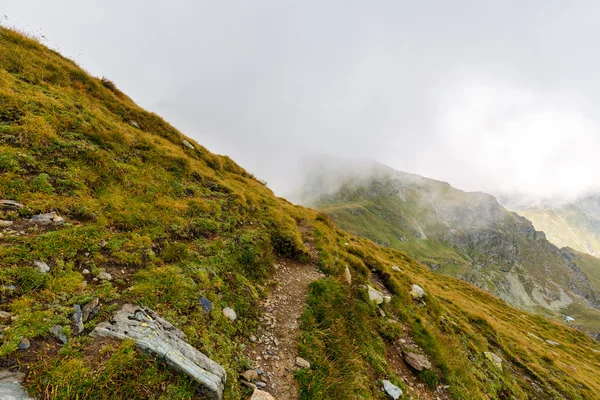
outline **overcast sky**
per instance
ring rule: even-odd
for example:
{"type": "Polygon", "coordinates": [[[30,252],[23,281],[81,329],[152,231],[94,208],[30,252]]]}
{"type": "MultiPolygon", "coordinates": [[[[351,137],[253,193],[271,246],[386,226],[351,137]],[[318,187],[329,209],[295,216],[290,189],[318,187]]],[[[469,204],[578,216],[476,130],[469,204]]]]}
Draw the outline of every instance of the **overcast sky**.
{"type": "Polygon", "coordinates": [[[70,0],[0,0],[0,13],[9,16],[3,23],[46,36],[44,43],[70,57],[95,76],[106,76],[142,106],[158,113],[183,132],[216,153],[227,154],[251,172],[268,181],[277,194],[284,196],[297,180],[299,162],[304,155],[316,152],[341,157],[373,158],[395,168],[447,181],[460,189],[488,191],[495,194],[518,192],[533,196],[573,196],[600,184],[600,2],[596,1],[351,1],[290,1],[114,0],[92,1],[70,0]]]}

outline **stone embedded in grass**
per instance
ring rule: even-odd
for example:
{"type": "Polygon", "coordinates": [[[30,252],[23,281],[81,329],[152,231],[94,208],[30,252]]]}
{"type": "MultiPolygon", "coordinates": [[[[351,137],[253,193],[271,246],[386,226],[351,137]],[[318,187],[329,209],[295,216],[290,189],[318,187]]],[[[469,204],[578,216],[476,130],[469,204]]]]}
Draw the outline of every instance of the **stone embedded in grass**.
{"type": "Polygon", "coordinates": [[[226,317],[232,321],[236,321],[235,320],[237,317],[236,312],[232,309],[233,308],[227,307],[223,309],[223,313],[226,317]]]}
{"type": "Polygon", "coordinates": [[[383,380],[382,382],[384,390],[392,399],[397,400],[403,393],[401,389],[393,384],[389,381],[387,380],[383,380]]]}
{"type": "Polygon", "coordinates": [[[18,346],[18,348],[24,350],[29,348],[31,344],[29,339],[27,337],[23,337],[18,346]]]}
{"type": "Polygon", "coordinates": [[[44,262],[39,260],[36,260],[32,262],[34,266],[39,272],[43,273],[47,273],[50,271],[50,267],[44,262]]]}
{"type": "Polygon", "coordinates": [[[12,200],[0,200],[0,208],[7,209],[19,209],[23,207],[24,207],[24,205],[12,200]]]}
{"type": "Polygon", "coordinates": [[[257,388],[255,388],[253,393],[252,394],[248,399],[249,400],[275,400],[275,398],[269,393],[265,391],[263,391],[257,388]]]}
{"type": "Polygon", "coordinates": [[[204,313],[207,314],[211,312],[213,307],[212,302],[208,299],[205,297],[200,297],[199,302],[200,305],[203,310],[204,313]]]}
{"type": "Polygon", "coordinates": [[[135,121],[133,120],[131,120],[129,121],[130,125],[131,125],[136,128],[139,129],[140,129],[140,128],[139,124],[135,121]]]}
{"type": "Polygon", "coordinates": [[[64,218],[60,216],[55,212],[50,212],[52,213],[47,213],[35,215],[31,219],[32,222],[36,222],[46,224],[54,223],[52,224],[60,224],[64,223],[64,218]]]}
{"type": "Polygon", "coordinates": [[[396,266],[392,266],[392,270],[398,272],[402,272],[402,269],[400,267],[396,266]]]}
{"type": "Polygon", "coordinates": [[[126,303],[109,321],[98,324],[90,336],[97,337],[112,337],[120,339],[132,339],[141,350],[157,356],[164,361],[171,367],[189,376],[200,384],[200,392],[210,400],[222,400],[226,378],[225,370],[218,364],[190,345],[184,333],[175,327],[151,309],[126,303]]]}
{"type": "Polygon", "coordinates": [[[351,273],[348,266],[345,266],[344,274],[344,278],[347,283],[351,285],[352,279],[351,273]]]}
{"type": "Polygon", "coordinates": [[[67,336],[64,332],[64,328],[63,327],[59,325],[54,325],[50,330],[51,333],[59,340],[64,344],[67,344],[68,340],[67,336]]]}
{"type": "Polygon", "coordinates": [[[25,377],[25,374],[21,372],[12,372],[8,370],[0,370],[0,399],[13,400],[33,400],[33,398],[28,395],[27,391],[23,388],[22,383],[25,377]]]}
{"type": "Polygon", "coordinates": [[[425,355],[417,354],[412,352],[408,352],[404,351],[404,357],[405,361],[413,368],[418,371],[422,371],[424,369],[431,369],[431,364],[425,355]]]}
{"type": "Polygon", "coordinates": [[[310,362],[300,357],[296,357],[295,363],[296,365],[297,366],[301,368],[305,368],[309,369],[311,366],[310,362]]]}
{"type": "Polygon", "coordinates": [[[6,227],[11,226],[13,225],[13,221],[4,220],[0,220],[0,227],[6,227]]]}
{"type": "Polygon", "coordinates": [[[556,342],[548,339],[549,340],[546,340],[547,343],[553,346],[559,346],[559,343],[556,342]]]}
{"type": "Polygon", "coordinates": [[[419,300],[425,296],[426,294],[424,290],[419,285],[415,284],[413,284],[411,289],[410,292],[411,295],[414,299],[419,300]]]}
{"type": "Polygon", "coordinates": [[[102,280],[111,281],[113,278],[111,274],[107,272],[103,271],[97,275],[98,280],[99,279],[102,280]]]}
{"type": "Polygon", "coordinates": [[[502,360],[500,357],[493,353],[489,352],[484,352],[485,355],[487,359],[491,361],[501,372],[502,370],[502,360]]]}
{"type": "Polygon", "coordinates": [[[10,324],[12,320],[13,314],[4,311],[0,311],[0,323],[3,324],[10,324]]]}
{"type": "Polygon", "coordinates": [[[75,334],[79,334],[84,331],[84,327],[83,316],[81,308],[79,304],[75,304],[74,307],[73,319],[75,326],[75,334]]]}
{"type": "Polygon", "coordinates": [[[194,147],[189,141],[185,140],[183,140],[184,145],[189,148],[192,149],[194,149],[194,147]]]}
{"type": "Polygon", "coordinates": [[[378,305],[383,303],[384,302],[384,298],[383,294],[369,285],[367,287],[370,301],[371,301],[378,305]]]}

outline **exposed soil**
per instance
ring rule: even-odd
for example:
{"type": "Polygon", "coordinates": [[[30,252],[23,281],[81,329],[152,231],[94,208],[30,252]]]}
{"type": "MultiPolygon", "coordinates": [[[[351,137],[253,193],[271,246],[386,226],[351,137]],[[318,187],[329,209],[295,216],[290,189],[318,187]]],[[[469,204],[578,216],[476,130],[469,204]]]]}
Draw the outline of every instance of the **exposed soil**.
{"type": "Polygon", "coordinates": [[[254,367],[262,370],[259,380],[267,384],[263,390],[270,392],[279,400],[293,400],[298,399],[298,387],[292,373],[297,367],[296,362],[299,327],[299,319],[305,306],[310,283],[323,277],[316,265],[316,252],[308,235],[308,229],[301,226],[301,230],[305,235],[305,243],[313,258],[310,263],[304,264],[287,260],[279,260],[275,266],[276,270],[273,278],[277,286],[262,304],[264,312],[261,318],[261,326],[256,338],[251,338],[251,341],[245,350],[245,354],[253,361],[254,367]]]}

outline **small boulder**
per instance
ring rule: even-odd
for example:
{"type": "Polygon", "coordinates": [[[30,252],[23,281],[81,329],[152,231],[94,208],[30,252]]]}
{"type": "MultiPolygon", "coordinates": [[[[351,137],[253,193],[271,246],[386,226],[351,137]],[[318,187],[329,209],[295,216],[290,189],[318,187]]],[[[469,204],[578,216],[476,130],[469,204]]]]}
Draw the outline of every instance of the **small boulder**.
{"type": "Polygon", "coordinates": [[[493,353],[489,352],[484,352],[485,355],[487,359],[493,363],[501,372],[502,370],[502,360],[500,357],[493,353]]]}
{"type": "Polygon", "coordinates": [[[414,299],[419,300],[424,297],[426,293],[425,292],[419,285],[413,284],[410,293],[411,295],[414,299]]]}
{"type": "Polygon", "coordinates": [[[199,302],[200,305],[204,313],[207,314],[211,312],[213,307],[212,302],[208,299],[205,297],[200,297],[199,302]]]}
{"type": "Polygon", "coordinates": [[[257,388],[262,389],[266,388],[267,385],[266,382],[262,381],[257,381],[255,384],[255,385],[257,388]]]}
{"type": "Polygon", "coordinates": [[[0,311],[0,324],[10,324],[12,320],[13,316],[13,314],[4,311],[0,311]]]}
{"type": "Polygon", "coordinates": [[[44,273],[44,274],[49,272],[50,271],[50,267],[44,262],[39,260],[32,261],[34,266],[39,272],[44,273]]]}
{"type": "Polygon", "coordinates": [[[257,380],[258,380],[258,373],[254,370],[248,370],[244,372],[239,375],[244,379],[249,382],[253,382],[257,380]]]}
{"type": "Polygon", "coordinates": [[[183,140],[184,145],[189,148],[192,149],[196,148],[188,141],[186,140],[183,140]]]}
{"type": "Polygon", "coordinates": [[[300,357],[296,357],[295,364],[300,368],[304,368],[309,369],[311,366],[310,362],[300,357]]]}
{"type": "Polygon", "coordinates": [[[576,320],[571,316],[566,316],[565,319],[566,322],[569,323],[567,322],[572,322],[576,320]]]}
{"type": "Polygon", "coordinates": [[[275,398],[269,393],[265,391],[263,391],[257,388],[255,388],[253,393],[252,394],[248,399],[249,400],[275,400],[275,398]]]}
{"type": "Polygon", "coordinates": [[[407,363],[413,368],[418,371],[422,371],[424,369],[431,369],[431,364],[427,358],[427,357],[423,355],[410,352],[404,352],[404,358],[407,363]]]}
{"type": "Polygon", "coordinates": [[[8,370],[0,370],[0,399],[11,400],[33,400],[33,398],[28,395],[27,391],[23,388],[22,383],[25,377],[25,374],[21,372],[12,372],[8,370]]]}
{"type": "Polygon", "coordinates": [[[382,382],[384,391],[393,399],[395,400],[399,399],[403,392],[400,388],[396,386],[389,381],[387,380],[383,380],[382,382]]]}
{"type": "Polygon", "coordinates": [[[24,205],[12,200],[0,200],[0,209],[11,209],[15,210],[24,207],[24,205]]]}
{"type": "Polygon", "coordinates": [[[235,311],[231,308],[229,307],[227,307],[223,309],[223,313],[226,317],[232,321],[235,321],[237,317],[237,315],[235,311]]]}
{"type": "Polygon", "coordinates": [[[36,215],[31,218],[31,221],[45,224],[49,224],[51,223],[56,224],[60,224],[64,223],[64,219],[55,212],[50,212],[52,213],[45,213],[36,215]]]}
{"type": "Polygon", "coordinates": [[[103,271],[104,272],[100,272],[97,276],[98,279],[102,280],[111,281],[113,278],[111,274],[107,272],[103,271]]]}
{"type": "Polygon", "coordinates": [[[134,120],[130,120],[129,124],[130,122],[130,126],[131,125],[136,128],[140,129],[140,128],[139,124],[135,121],[134,120]]]}
{"type": "Polygon", "coordinates": [[[54,325],[50,330],[51,333],[59,340],[64,344],[67,344],[68,340],[68,339],[64,331],[63,327],[59,325],[54,325]]]}
{"type": "Polygon", "coordinates": [[[402,269],[400,267],[396,266],[392,266],[392,270],[398,272],[402,272],[402,269]]]}
{"type": "Polygon", "coordinates": [[[74,307],[73,319],[75,327],[75,334],[79,334],[83,332],[84,328],[83,316],[81,308],[79,304],[75,304],[74,307]]]}
{"type": "Polygon", "coordinates": [[[370,286],[367,286],[369,298],[370,300],[371,301],[378,305],[383,303],[384,299],[383,294],[379,291],[370,286]]]}
{"type": "Polygon", "coordinates": [[[348,266],[346,266],[344,272],[344,277],[345,281],[349,284],[351,284],[352,280],[351,272],[350,271],[348,266]]]}
{"type": "Polygon", "coordinates": [[[28,349],[31,345],[30,341],[27,337],[23,337],[20,343],[19,342],[18,348],[23,350],[28,349]]]}

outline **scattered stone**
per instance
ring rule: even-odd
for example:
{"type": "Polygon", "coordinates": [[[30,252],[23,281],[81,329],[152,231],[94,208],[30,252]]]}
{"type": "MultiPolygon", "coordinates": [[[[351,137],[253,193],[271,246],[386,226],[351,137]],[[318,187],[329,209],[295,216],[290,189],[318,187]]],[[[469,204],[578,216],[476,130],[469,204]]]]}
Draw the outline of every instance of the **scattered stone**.
{"type": "Polygon", "coordinates": [[[130,126],[131,125],[136,128],[140,129],[140,128],[139,124],[135,121],[134,120],[130,120],[129,124],[130,122],[130,126]]]}
{"type": "Polygon", "coordinates": [[[81,272],[85,275],[91,274],[89,273],[91,272],[87,269],[85,269],[81,272]]]}
{"type": "Polygon", "coordinates": [[[566,316],[565,319],[566,322],[572,322],[576,320],[571,316],[566,316]]]}
{"type": "Polygon", "coordinates": [[[344,277],[345,281],[349,284],[351,284],[352,280],[351,272],[350,271],[348,266],[346,266],[344,272],[344,277]]]}
{"type": "Polygon", "coordinates": [[[49,223],[60,224],[64,223],[64,219],[55,212],[50,212],[52,213],[48,213],[40,214],[36,215],[31,218],[31,221],[36,222],[47,224],[49,223]]]}
{"type": "Polygon", "coordinates": [[[427,358],[427,357],[423,355],[410,352],[404,352],[404,357],[406,362],[413,368],[418,371],[422,371],[424,369],[431,369],[431,364],[427,358]]]}
{"type": "Polygon", "coordinates": [[[7,227],[13,225],[13,221],[1,220],[0,221],[0,227],[7,227]]]}
{"type": "Polygon", "coordinates": [[[98,279],[102,280],[111,281],[113,278],[111,274],[107,272],[103,271],[104,272],[100,272],[97,276],[98,279]]]}
{"type": "Polygon", "coordinates": [[[252,335],[251,335],[249,339],[251,342],[256,342],[257,340],[256,336],[252,335]]]}
{"type": "Polygon", "coordinates": [[[425,291],[419,285],[413,284],[411,289],[410,293],[413,298],[418,300],[424,297],[425,295],[425,291]]]}
{"type": "Polygon", "coordinates": [[[213,307],[212,302],[208,299],[205,297],[200,297],[199,302],[200,305],[203,310],[204,313],[207,314],[211,312],[213,307]]]}
{"type": "Polygon", "coordinates": [[[296,365],[297,366],[301,368],[305,368],[309,369],[311,365],[310,364],[308,361],[300,357],[296,357],[295,363],[296,365]]]}
{"type": "Polygon", "coordinates": [[[56,325],[50,329],[50,332],[59,340],[64,344],[67,344],[68,340],[68,339],[64,331],[63,327],[59,325],[56,325]]]}
{"type": "Polygon", "coordinates": [[[267,384],[265,382],[261,381],[257,381],[255,384],[257,388],[262,389],[266,388],[267,384]]]}
{"type": "Polygon", "coordinates": [[[263,368],[257,367],[259,368],[255,368],[255,370],[258,375],[262,375],[264,373],[262,369],[263,368]]]}
{"type": "Polygon", "coordinates": [[[392,399],[397,400],[403,393],[401,389],[393,384],[389,381],[388,380],[384,380],[382,381],[384,390],[392,399]]]}
{"type": "Polygon", "coordinates": [[[398,272],[402,272],[402,269],[400,267],[396,266],[392,266],[392,270],[398,272]]]}
{"type": "Polygon", "coordinates": [[[184,145],[189,148],[191,149],[195,149],[195,148],[189,141],[185,140],[183,140],[184,145]]]}
{"type": "Polygon", "coordinates": [[[384,299],[383,294],[379,291],[368,285],[368,287],[367,285],[368,291],[369,299],[373,302],[378,305],[383,303],[384,299]]]}
{"type": "Polygon", "coordinates": [[[20,372],[12,372],[8,370],[0,370],[0,399],[11,400],[34,400],[28,394],[22,386],[22,382],[25,378],[25,374],[20,372]]]}
{"type": "Polygon", "coordinates": [[[0,200],[0,208],[9,209],[19,209],[23,207],[24,207],[24,205],[12,200],[0,200]]]}
{"type": "Polygon", "coordinates": [[[44,273],[44,274],[49,272],[50,271],[50,267],[44,262],[39,260],[32,261],[34,266],[39,272],[44,273]]]}
{"type": "Polygon", "coordinates": [[[82,312],[81,308],[79,304],[75,304],[77,305],[74,305],[74,310],[73,319],[75,326],[75,334],[79,334],[83,332],[84,328],[84,324],[83,319],[82,312]]]}
{"type": "Polygon", "coordinates": [[[493,353],[489,352],[484,352],[485,355],[487,359],[491,361],[501,372],[503,368],[502,365],[502,360],[500,357],[493,353]]]}
{"type": "Polygon", "coordinates": [[[223,309],[223,313],[226,317],[232,321],[236,321],[235,320],[237,317],[236,312],[232,309],[233,308],[227,307],[223,309]]]}
{"type": "Polygon", "coordinates": [[[13,314],[4,311],[0,311],[0,323],[3,324],[10,324],[10,323],[12,320],[13,314]]]}
{"type": "Polygon", "coordinates": [[[221,366],[187,343],[187,339],[184,333],[172,325],[151,309],[126,303],[109,321],[98,324],[92,333],[93,336],[112,337],[123,339],[132,339],[140,349],[157,356],[164,360],[166,364],[196,380],[200,385],[200,392],[210,400],[222,400],[226,376],[225,370],[221,366]]]}
{"type": "Polygon", "coordinates": [[[82,309],[82,320],[84,323],[94,318],[97,313],[98,313],[100,308],[99,303],[99,298],[95,297],[97,298],[94,298],[89,302],[84,305],[82,309]]]}
{"type": "Polygon", "coordinates": [[[256,388],[252,394],[248,399],[249,400],[275,400],[275,398],[269,393],[256,388]]]}
{"type": "Polygon", "coordinates": [[[245,379],[245,380],[249,382],[253,382],[258,380],[258,373],[254,370],[248,370],[244,372],[239,375],[245,379]]]}
{"type": "Polygon", "coordinates": [[[385,303],[389,303],[391,300],[391,296],[383,296],[383,299],[385,303]]]}
{"type": "Polygon", "coordinates": [[[29,348],[31,344],[29,339],[27,337],[23,337],[21,341],[18,346],[18,348],[24,350],[29,348]]]}
{"type": "Polygon", "coordinates": [[[557,346],[560,344],[556,342],[551,340],[546,340],[547,343],[553,346],[557,346]]]}

